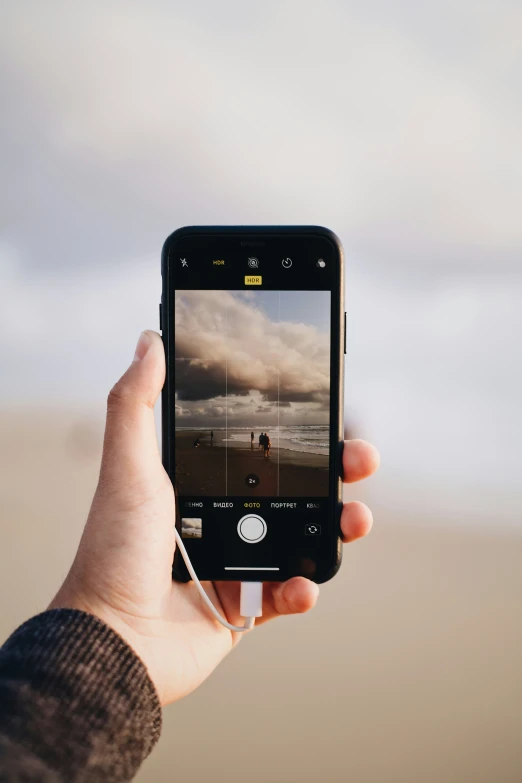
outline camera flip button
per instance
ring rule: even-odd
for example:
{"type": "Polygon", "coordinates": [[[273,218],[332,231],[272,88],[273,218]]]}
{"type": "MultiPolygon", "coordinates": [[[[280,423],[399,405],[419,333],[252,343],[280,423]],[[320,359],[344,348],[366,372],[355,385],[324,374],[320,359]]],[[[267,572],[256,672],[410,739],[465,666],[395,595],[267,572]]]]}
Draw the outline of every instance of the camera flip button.
{"type": "Polygon", "coordinates": [[[240,519],[237,528],[238,535],[245,543],[258,543],[266,536],[267,528],[266,522],[259,516],[252,514],[248,514],[240,519]]]}

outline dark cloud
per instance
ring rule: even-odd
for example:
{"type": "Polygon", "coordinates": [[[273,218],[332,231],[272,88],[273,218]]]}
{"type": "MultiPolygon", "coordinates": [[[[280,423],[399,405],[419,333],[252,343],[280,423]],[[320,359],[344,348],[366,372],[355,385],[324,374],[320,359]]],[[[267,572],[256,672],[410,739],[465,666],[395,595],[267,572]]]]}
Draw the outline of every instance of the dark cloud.
{"type": "Polygon", "coordinates": [[[256,301],[227,292],[205,291],[182,291],[176,295],[176,388],[179,402],[203,403],[228,396],[228,404],[247,403],[253,393],[259,412],[265,412],[278,407],[291,414],[292,404],[313,405],[314,409],[326,411],[329,406],[329,337],[315,327],[300,323],[272,322],[264,312],[256,307],[256,301]],[[261,404],[261,400],[269,404],[265,407],[261,404]]]}

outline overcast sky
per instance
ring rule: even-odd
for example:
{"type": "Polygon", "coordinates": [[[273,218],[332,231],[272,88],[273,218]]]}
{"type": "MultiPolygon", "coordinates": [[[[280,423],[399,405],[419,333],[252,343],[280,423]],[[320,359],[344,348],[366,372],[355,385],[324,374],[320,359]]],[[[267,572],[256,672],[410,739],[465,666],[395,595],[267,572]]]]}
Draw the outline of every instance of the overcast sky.
{"type": "Polygon", "coordinates": [[[10,0],[3,2],[0,30],[1,171],[0,204],[0,350],[3,405],[48,402],[102,407],[106,392],[131,357],[140,329],[156,325],[160,288],[159,255],[163,239],[178,225],[200,223],[320,223],[337,231],[346,248],[348,321],[347,416],[382,448],[385,467],[378,481],[395,487],[399,505],[420,481],[431,488],[430,503],[435,506],[443,485],[465,488],[462,502],[484,509],[488,492],[519,498],[522,379],[519,344],[522,333],[522,219],[522,7],[518,1],[360,2],[174,2],[10,0]]]}
{"type": "Polygon", "coordinates": [[[183,426],[225,427],[225,415],[229,426],[265,427],[269,424],[292,425],[328,424],[330,408],[330,337],[328,328],[321,330],[309,321],[328,321],[331,293],[326,291],[276,291],[242,292],[204,291],[177,291],[175,317],[177,414],[183,426]]]}

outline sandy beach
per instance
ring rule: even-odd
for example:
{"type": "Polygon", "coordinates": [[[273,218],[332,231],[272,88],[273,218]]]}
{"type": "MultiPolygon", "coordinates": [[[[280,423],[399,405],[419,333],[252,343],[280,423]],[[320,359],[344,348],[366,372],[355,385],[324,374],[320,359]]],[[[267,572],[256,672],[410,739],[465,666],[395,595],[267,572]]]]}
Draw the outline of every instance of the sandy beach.
{"type": "Polygon", "coordinates": [[[188,495],[211,494],[218,496],[230,495],[275,496],[296,496],[317,497],[328,495],[328,459],[326,455],[295,451],[277,447],[276,443],[271,447],[269,459],[265,458],[256,438],[252,449],[249,443],[224,442],[225,432],[215,431],[212,446],[209,432],[188,430],[176,432],[176,484],[180,494],[188,495]],[[256,475],[260,482],[253,487],[245,481],[248,475],[256,475]],[[200,444],[198,448],[193,447],[197,438],[200,444]]]}
{"type": "MultiPolygon", "coordinates": [[[[520,727],[522,628],[522,537],[518,530],[501,527],[505,507],[500,504],[494,524],[475,527],[469,516],[398,515],[378,490],[378,479],[347,488],[347,499],[362,499],[374,508],[375,526],[367,540],[346,547],[341,572],[322,588],[318,606],[308,615],[282,619],[256,630],[233,651],[200,690],[165,710],[162,738],[138,774],[137,783],[170,783],[173,778],[230,783],[441,783],[518,783],[522,778],[520,727]]],[[[78,544],[98,477],[103,426],[101,405],[99,420],[61,410],[0,414],[1,467],[0,634],[4,640],[20,622],[45,608],[68,571],[78,544]]]]}

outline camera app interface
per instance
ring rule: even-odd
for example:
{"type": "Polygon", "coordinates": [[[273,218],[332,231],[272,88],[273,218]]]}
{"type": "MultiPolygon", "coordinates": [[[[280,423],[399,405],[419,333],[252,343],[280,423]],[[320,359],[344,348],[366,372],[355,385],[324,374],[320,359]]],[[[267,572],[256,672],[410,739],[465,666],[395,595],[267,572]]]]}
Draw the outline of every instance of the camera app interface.
{"type": "MultiPolygon", "coordinates": [[[[243,508],[260,508],[270,500],[270,508],[295,508],[301,498],[326,498],[329,493],[330,366],[331,292],[327,290],[176,290],[175,295],[175,480],[179,498],[190,498],[192,508],[202,507],[197,498],[213,498],[217,507],[235,498],[243,508]]],[[[204,524],[200,518],[187,516],[183,526],[186,537],[203,537],[204,524]]],[[[248,268],[256,268],[253,260],[248,268]]]]}

